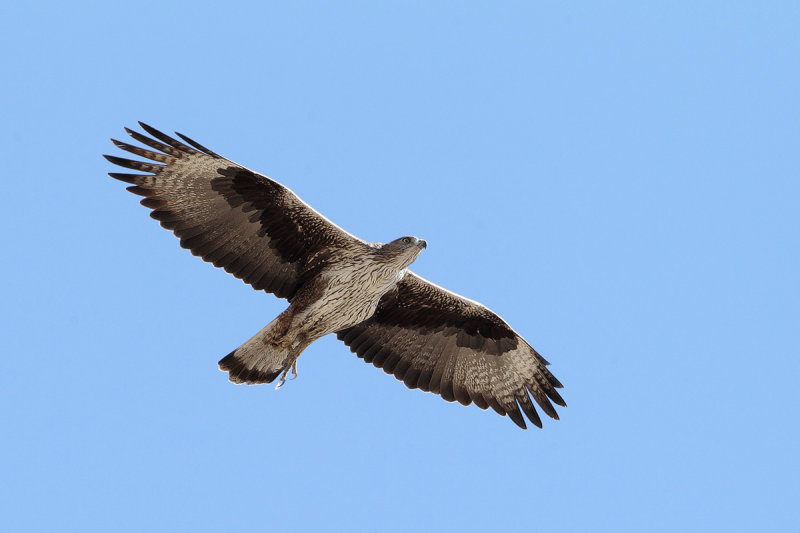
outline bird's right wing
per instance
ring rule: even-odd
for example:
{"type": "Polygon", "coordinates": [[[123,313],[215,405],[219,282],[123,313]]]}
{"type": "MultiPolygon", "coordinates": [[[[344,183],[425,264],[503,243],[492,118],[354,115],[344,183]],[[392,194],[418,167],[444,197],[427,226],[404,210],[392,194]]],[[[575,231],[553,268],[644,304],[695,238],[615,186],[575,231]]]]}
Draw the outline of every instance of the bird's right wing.
{"type": "Polygon", "coordinates": [[[491,407],[499,414],[508,416],[523,429],[527,427],[519,408],[539,428],[542,424],[530,397],[552,418],[559,418],[551,402],[562,406],[566,405],[556,389],[563,385],[546,369],[548,362],[503,320],[485,306],[442,288],[408,271],[395,288],[382,297],[373,316],[366,321],[336,333],[339,338],[362,359],[403,381],[409,387],[440,394],[447,402],[456,400],[465,406],[473,402],[483,409],[491,407]]]}
{"type": "Polygon", "coordinates": [[[310,273],[321,265],[332,248],[350,246],[362,242],[315,211],[286,187],[273,180],[230,161],[180,134],[187,145],[145,124],[139,123],[150,136],[125,128],[129,135],[149,148],[143,148],[112,139],[115,146],[150,161],[138,161],[106,155],[106,159],[117,165],[147,174],[109,173],[111,177],[134,185],[127,190],[145,197],[140,203],[153,210],[151,216],[180,238],[181,246],[248,283],[258,290],[264,290],[284,298],[291,298],[310,273]]]}

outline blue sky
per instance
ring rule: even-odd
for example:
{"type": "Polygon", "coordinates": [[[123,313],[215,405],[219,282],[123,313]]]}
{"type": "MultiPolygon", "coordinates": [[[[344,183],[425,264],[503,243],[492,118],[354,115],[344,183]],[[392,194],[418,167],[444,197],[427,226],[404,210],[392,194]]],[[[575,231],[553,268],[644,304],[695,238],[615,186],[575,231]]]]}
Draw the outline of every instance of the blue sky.
{"type": "Polygon", "coordinates": [[[800,105],[800,9],[796,2],[524,2],[258,2],[222,7],[186,2],[46,4],[6,3],[0,8],[3,173],[2,216],[4,239],[2,318],[4,372],[0,378],[0,520],[5,531],[409,531],[795,531],[797,526],[800,293],[800,105]],[[520,431],[506,418],[415,391],[360,360],[332,336],[316,342],[299,359],[300,377],[283,388],[233,386],[215,365],[287,305],[194,258],[152,220],[122,184],[106,177],[112,166],[100,157],[136,120],[187,134],[220,154],[279,180],[336,223],[367,240],[383,241],[414,233],[430,243],[413,270],[496,310],[551,362],[569,407],[539,430],[520,431]]]}

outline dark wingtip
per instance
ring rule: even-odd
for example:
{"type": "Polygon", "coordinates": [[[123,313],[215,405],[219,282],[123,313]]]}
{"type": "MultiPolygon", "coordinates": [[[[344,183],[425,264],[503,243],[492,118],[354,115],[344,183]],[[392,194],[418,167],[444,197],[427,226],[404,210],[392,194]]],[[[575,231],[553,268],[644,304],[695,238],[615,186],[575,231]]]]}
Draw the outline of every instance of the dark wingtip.
{"type": "Polygon", "coordinates": [[[176,131],[175,134],[190,145],[195,148],[211,156],[216,158],[220,157],[219,155],[199,143],[188,137],[176,131]]]}
{"type": "Polygon", "coordinates": [[[147,178],[148,176],[146,175],[109,172],[108,175],[109,177],[128,183],[136,185],[142,182],[142,178],[147,178]]]}
{"type": "Polygon", "coordinates": [[[511,420],[519,427],[524,430],[528,429],[527,428],[525,421],[523,417],[518,408],[515,405],[514,409],[506,409],[508,415],[511,420]]]}
{"type": "Polygon", "coordinates": [[[546,389],[545,391],[546,395],[550,398],[551,401],[562,407],[567,407],[567,405],[561,396],[553,389],[546,389]]]}
{"type": "Polygon", "coordinates": [[[157,138],[168,137],[168,136],[159,130],[147,124],[142,121],[138,121],[138,124],[148,133],[152,135],[157,138]]]}
{"type": "Polygon", "coordinates": [[[532,423],[539,428],[543,427],[541,419],[536,410],[530,397],[527,393],[518,393],[516,399],[517,404],[532,423]]]}
{"type": "Polygon", "coordinates": [[[131,168],[131,163],[137,163],[132,160],[111,155],[103,154],[103,157],[108,161],[116,165],[128,168],[131,168]]]}

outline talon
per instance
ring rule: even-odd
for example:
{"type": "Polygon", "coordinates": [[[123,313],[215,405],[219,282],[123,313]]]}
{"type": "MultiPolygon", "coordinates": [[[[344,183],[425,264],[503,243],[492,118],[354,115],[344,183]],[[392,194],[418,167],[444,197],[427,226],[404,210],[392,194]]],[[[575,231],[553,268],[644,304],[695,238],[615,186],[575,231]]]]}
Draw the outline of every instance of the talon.
{"type": "Polygon", "coordinates": [[[286,377],[289,370],[288,366],[282,373],[278,384],[276,385],[275,390],[279,390],[285,383],[286,381],[286,377]]]}
{"type": "Polygon", "coordinates": [[[275,390],[280,389],[285,383],[287,379],[287,376],[290,371],[292,372],[292,376],[289,380],[293,380],[298,377],[297,368],[297,359],[295,359],[290,366],[286,367],[281,375],[279,383],[276,385],[275,390]]]}

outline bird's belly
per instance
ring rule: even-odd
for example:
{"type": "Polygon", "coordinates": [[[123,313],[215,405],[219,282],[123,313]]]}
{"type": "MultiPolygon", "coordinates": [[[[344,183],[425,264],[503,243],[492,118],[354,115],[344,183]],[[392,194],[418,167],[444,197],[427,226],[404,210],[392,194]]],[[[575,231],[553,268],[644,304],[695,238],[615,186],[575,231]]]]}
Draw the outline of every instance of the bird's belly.
{"type": "Polygon", "coordinates": [[[361,275],[349,275],[331,276],[323,293],[319,299],[308,307],[302,318],[304,323],[302,328],[315,336],[335,332],[361,322],[372,316],[382,296],[387,292],[401,279],[404,272],[387,272],[367,272],[361,275]]]}

